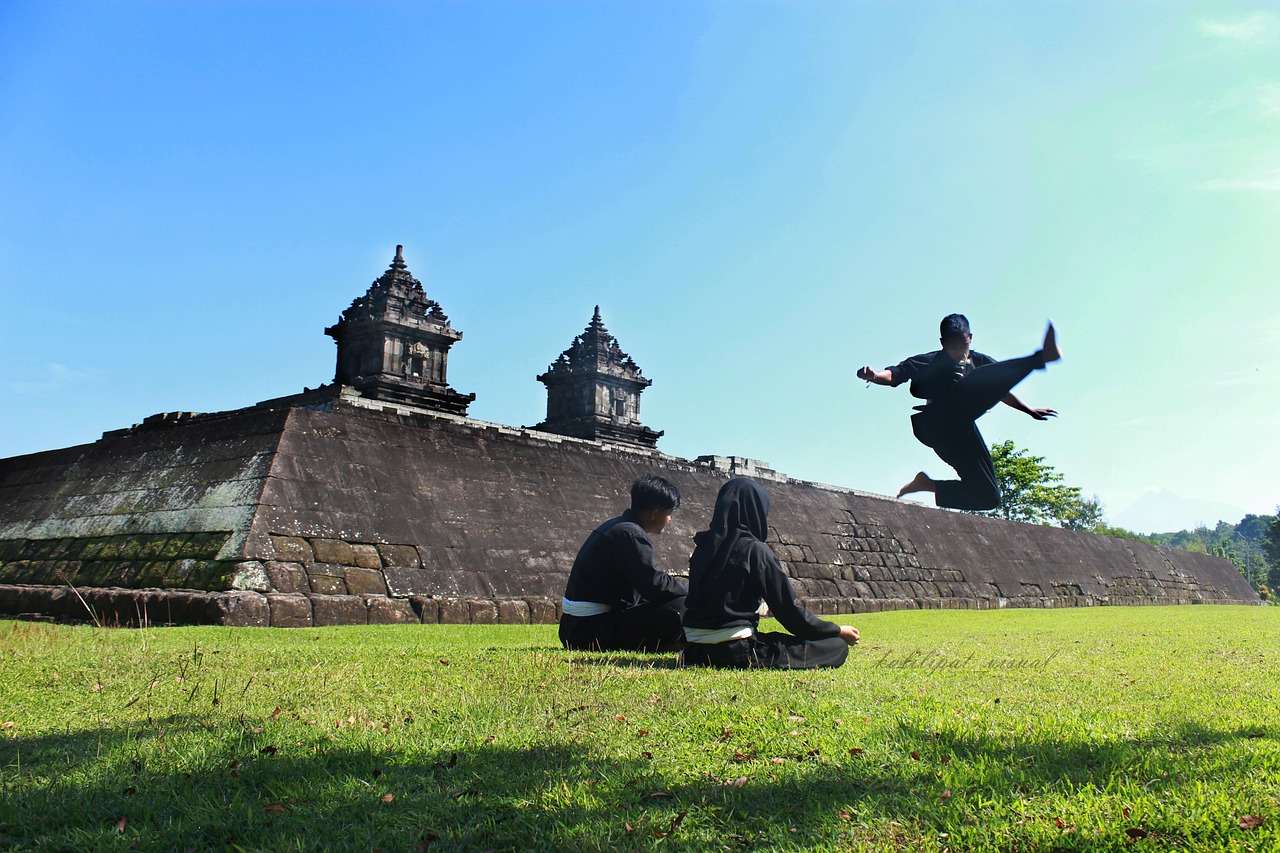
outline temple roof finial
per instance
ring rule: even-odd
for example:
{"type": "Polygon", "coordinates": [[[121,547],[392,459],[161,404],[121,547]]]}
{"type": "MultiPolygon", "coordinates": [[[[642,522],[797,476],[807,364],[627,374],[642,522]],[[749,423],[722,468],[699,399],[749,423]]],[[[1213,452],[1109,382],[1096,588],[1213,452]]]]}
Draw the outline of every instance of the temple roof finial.
{"type": "Polygon", "coordinates": [[[396,252],[392,264],[393,268],[401,269],[406,267],[402,254],[403,246],[398,244],[396,247],[396,252]]]}

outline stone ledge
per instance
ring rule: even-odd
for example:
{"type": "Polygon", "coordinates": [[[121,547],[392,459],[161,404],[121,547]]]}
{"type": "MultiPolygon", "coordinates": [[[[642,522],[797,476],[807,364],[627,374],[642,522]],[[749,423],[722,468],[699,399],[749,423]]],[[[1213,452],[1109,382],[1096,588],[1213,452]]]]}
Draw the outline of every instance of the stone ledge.
{"type": "MultiPolygon", "coordinates": [[[[376,595],[259,592],[247,591],[213,592],[199,590],[104,587],[72,588],[68,586],[0,584],[0,617],[100,624],[109,627],[124,627],[205,624],[251,627],[299,628],[351,624],[555,624],[560,616],[559,600],[541,597],[500,599],[415,596],[404,598],[376,595]]],[[[1037,597],[925,597],[805,597],[797,600],[813,613],[824,616],[916,609],[955,609],[1050,608],[1096,606],[1162,606],[1206,603],[1252,605],[1257,602],[1216,599],[1199,601],[1170,596],[1065,596],[1037,597]]]]}
{"type": "Polygon", "coordinates": [[[247,627],[278,627],[299,628],[334,625],[371,624],[556,624],[559,616],[559,601],[546,598],[494,599],[415,596],[400,599],[384,595],[319,594],[310,592],[266,593],[247,591],[213,592],[195,590],[106,587],[73,588],[64,586],[0,584],[0,616],[126,627],[207,624],[247,627]]]}

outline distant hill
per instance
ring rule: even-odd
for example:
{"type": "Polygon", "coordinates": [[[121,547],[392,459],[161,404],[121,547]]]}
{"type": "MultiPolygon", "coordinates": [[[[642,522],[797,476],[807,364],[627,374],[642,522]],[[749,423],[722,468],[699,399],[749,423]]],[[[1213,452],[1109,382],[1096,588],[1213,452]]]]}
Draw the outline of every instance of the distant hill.
{"type": "Polygon", "coordinates": [[[1154,489],[1144,494],[1134,503],[1115,514],[1110,523],[1116,526],[1144,534],[1190,530],[1202,525],[1213,528],[1219,520],[1235,525],[1249,512],[1243,508],[1227,503],[1185,498],[1166,489],[1154,489]]]}

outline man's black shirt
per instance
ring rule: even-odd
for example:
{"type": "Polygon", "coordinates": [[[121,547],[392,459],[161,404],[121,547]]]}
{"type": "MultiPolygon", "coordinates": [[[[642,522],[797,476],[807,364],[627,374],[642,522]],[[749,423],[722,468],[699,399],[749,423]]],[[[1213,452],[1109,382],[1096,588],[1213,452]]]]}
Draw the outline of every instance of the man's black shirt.
{"type": "Polygon", "coordinates": [[[605,521],[588,538],[579,551],[570,573],[564,597],[570,600],[605,604],[617,610],[632,607],[643,602],[663,602],[687,595],[687,586],[677,581],[657,566],[653,546],[635,513],[628,508],[622,516],[605,521]]]}
{"type": "Polygon", "coordinates": [[[958,381],[976,368],[995,363],[995,359],[980,352],[971,351],[969,361],[963,364],[955,360],[944,349],[910,357],[899,364],[888,368],[892,376],[891,386],[896,387],[907,381],[911,381],[910,392],[916,398],[928,400],[939,400],[958,381]]]}

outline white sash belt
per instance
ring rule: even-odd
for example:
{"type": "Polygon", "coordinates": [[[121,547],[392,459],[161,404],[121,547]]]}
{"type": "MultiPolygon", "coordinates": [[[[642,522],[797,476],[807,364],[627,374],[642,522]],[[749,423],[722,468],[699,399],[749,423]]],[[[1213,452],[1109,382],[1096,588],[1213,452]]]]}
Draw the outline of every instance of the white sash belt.
{"type": "Polygon", "coordinates": [[[687,642],[702,644],[718,644],[740,639],[750,638],[755,633],[750,626],[730,626],[719,629],[705,629],[688,627],[684,628],[685,637],[687,642]]]}
{"type": "Polygon", "coordinates": [[[565,614],[577,617],[589,617],[609,612],[613,609],[610,605],[599,603],[578,601],[562,598],[562,610],[565,614]]]}

